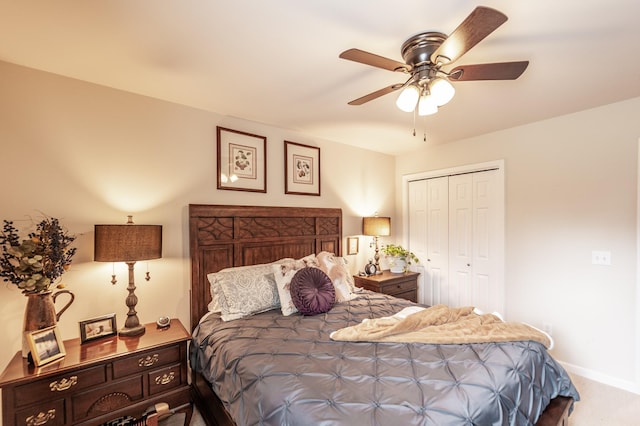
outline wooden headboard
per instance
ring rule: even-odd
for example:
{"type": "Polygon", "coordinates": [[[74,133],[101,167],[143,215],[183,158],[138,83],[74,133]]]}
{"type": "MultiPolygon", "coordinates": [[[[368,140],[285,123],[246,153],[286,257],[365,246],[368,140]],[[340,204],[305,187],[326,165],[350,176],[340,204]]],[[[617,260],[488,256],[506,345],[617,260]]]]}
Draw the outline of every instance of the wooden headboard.
{"type": "Polygon", "coordinates": [[[207,274],[231,267],[272,262],[284,257],[300,258],[312,253],[329,251],[341,256],[342,228],[342,210],[335,208],[316,208],[210,205],[190,204],[189,209],[189,230],[191,266],[191,328],[195,327],[200,319],[207,311],[207,307],[211,299],[207,274]]]}

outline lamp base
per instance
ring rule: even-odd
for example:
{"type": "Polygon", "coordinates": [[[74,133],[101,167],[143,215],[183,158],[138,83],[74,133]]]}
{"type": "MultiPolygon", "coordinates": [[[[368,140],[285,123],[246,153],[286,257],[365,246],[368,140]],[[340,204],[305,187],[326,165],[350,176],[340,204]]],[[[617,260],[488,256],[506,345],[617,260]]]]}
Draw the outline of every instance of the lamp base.
{"type": "Polygon", "coordinates": [[[119,330],[118,333],[119,336],[136,336],[144,334],[146,330],[144,325],[136,325],[138,326],[130,327],[125,327],[119,330]]]}

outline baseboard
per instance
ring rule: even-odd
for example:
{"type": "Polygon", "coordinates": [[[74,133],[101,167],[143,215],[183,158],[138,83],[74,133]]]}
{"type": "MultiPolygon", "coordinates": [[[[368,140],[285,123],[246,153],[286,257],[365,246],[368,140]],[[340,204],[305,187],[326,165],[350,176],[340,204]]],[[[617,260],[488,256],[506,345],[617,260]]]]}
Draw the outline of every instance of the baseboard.
{"type": "Polygon", "coordinates": [[[594,370],[588,369],[564,362],[559,361],[562,366],[569,372],[600,383],[630,392],[640,395],[640,383],[624,380],[604,374],[594,370]]]}

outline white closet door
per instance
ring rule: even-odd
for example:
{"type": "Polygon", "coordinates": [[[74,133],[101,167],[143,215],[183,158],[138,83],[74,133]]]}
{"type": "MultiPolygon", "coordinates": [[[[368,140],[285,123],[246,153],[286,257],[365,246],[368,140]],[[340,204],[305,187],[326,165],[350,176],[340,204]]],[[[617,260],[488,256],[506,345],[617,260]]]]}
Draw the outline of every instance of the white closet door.
{"type": "Polygon", "coordinates": [[[442,303],[454,306],[475,306],[486,312],[504,312],[504,278],[503,273],[504,243],[504,195],[503,182],[497,170],[478,172],[409,181],[409,247],[419,258],[425,269],[424,288],[419,289],[419,302],[431,305],[442,303]]]}
{"type": "Polygon", "coordinates": [[[419,288],[418,300],[422,303],[432,305],[440,302],[442,288],[447,285],[448,265],[449,260],[448,247],[448,176],[436,178],[409,182],[410,226],[410,238],[409,247],[420,260],[425,271],[424,288],[419,288]]]}

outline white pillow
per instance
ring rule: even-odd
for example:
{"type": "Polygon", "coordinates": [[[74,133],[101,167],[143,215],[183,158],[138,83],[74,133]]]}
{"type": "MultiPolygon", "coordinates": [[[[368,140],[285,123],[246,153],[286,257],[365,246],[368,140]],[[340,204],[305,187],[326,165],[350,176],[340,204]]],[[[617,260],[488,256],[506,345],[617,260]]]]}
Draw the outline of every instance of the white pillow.
{"type": "Polygon", "coordinates": [[[355,284],[343,258],[337,257],[332,253],[324,251],[319,253],[316,257],[319,265],[319,268],[329,276],[334,285],[335,291],[335,302],[342,302],[351,300],[357,297],[355,290],[355,284]]]}
{"type": "Polygon", "coordinates": [[[318,265],[314,253],[298,260],[293,260],[272,265],[272,271],[273,271],[279,297],[281,310],[283,315],[288,316],[298,311],[292,300],[290,292],[290,286],[291,280],[297,271],[305,267],[317,267],[318,265]]]}

